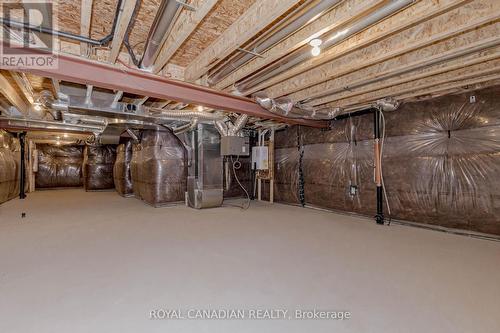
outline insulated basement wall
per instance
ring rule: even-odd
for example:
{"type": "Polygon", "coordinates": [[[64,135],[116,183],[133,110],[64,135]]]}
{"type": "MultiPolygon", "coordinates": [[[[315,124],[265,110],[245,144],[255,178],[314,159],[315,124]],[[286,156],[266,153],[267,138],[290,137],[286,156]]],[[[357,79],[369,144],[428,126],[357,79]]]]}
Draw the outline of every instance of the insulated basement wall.
{"type": "MultiPolygon", "coordinates": [[[[231,159],[228,157],[228,164],[229,172],[224,174],[224,197],[238,197],[247,196],[243,190],[238,183],[234,175],[231,159]],[[229,188],[225,187],[228,186],[229,188]]],[[[239,157],[238,161],[241,163],[241,168],[234,170],[236,171],[236,175],[241,184],[248,192],[250,195],[252,188],[252,182],[251,157],[239,157]]],[[[233,157],[233,161],[237,161],[235,157],[233,157]]]]}
{"type": "Polygon", "coordinates": [[[113,189],[114,187],[113,170],[116,158],[116,146],[112,145],[105,145],[91,146],[89,145],[85,147],[83,168],[84,184],[85,191],[91,191],[113,189]]]}
{"type": "MultiPolygon", "coordinates": [[[[383,168],[386,188],[393,218],[500,235],[500,103],[498,99],[500,86],[468,93],[441,97],[429,100],[404,104],[396,112],[385,112],[387,135],[383,155],[383,168]]],[[[276,134],[276,165],[275,200],[296,204],[305,204],[325,208],[358,213],[369,216],[375,215],[375,189],[373,179],[373,115],[369,114],[334,122],[332,130],[326,131],[301,127],[292,127],[276,134]]],[[[385,205],[386,217],[388,211],[385,205]]]]}
{"type": "Polygon", "coordinates": [[[8,133],[0,130],[0,203],[10,200],[19,195],[20,169],[20,145],[18,140],[8,133]]]}
{"type": "Polygon", "coordinates": [[[82,172],[83,154],[83,147],[78,145],[64,145],[60,146],[45,144],[37,144],[38,160],[38,170],[35,175],[35,188],[50,188],[73,187],[81,187],[83,184],[82,172]]]}

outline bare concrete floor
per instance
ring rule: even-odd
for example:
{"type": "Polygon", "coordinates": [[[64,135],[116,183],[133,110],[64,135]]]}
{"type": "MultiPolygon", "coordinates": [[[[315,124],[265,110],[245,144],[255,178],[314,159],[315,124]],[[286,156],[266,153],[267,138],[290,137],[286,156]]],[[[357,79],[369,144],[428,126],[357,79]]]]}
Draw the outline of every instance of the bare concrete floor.
{"type": "Polygon", "coordinates": [[[133,198],[125,199],[114,193],[86,193],[80,190],[34,192],[24,201],[14,200],[0,206],[0,332],[330,332],[500,332],[500,243],[400,226],[381,227],[367,220],[282,205],[253,204],[248,211],[226,208],[197,211],[182,206],[154,209],[133,198]],[[285,309],[292,320],[149,320],[150,310],[161,309],[285,309]],[[353,314],[350,320],[293,320],[296,309],[348,310],[353,314]]]}

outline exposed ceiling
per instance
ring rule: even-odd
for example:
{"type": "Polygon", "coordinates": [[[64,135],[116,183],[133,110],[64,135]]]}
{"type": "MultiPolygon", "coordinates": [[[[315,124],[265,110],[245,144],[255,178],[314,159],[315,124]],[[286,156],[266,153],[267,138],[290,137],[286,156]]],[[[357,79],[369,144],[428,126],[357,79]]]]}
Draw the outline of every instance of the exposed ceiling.
{"type": "MultiPolygon", "coordinates": [[[[356,0],[333,1],[305,0],[189,0],[186,7],[180,6],[173,22],[163,40],[153,66],[147,70],[158,75],[212,87],[219,90],[251,97],[255,92],[264,92],[272,98],[286,97],[310,110],[330,110],[340,108],[344,113],[370,106],[377,99],[389,97],[402,101],[428,97],[497,84],[500,79],[500,0],[422,0],[418,1],[356,0]],[[331,3],[330,7],[320,12],[296,29],[284,33],[297,19],[324,3],[331,3]],[[320,38],[323,44],[320,55],[312,56],[309,41],[314,38],[320,38]],[[269,45],[265,45],[267,38],[282,36],[269,45]],[[247,56],[246,61],[238,61],[243,56],[247,56]]],[[[135,54],[141,58],[162,0],[139,0],[135,20],[133,13],[137,0],[123,0],[113,39],[109,44],[97,47],[62,38],[58,41],[61,51],[104,62],[110,62],[119,67],[135,67],[123,43],[129,25],[129,42],[135,54]]],[[[118,6],[118,0],[56,0],[58,30],[99,39],[111,33],[118,6]]],[[[0,70],[1,103],[24,107],[32,102],[30,94],[50,89],[56,95],[58,82],[31,74],[16,79],[12,74],[0,70]]],[[[148,106],[167,108],[194,108],[195,106],[172,100],[124,94],[125,101],[137,101],[148,106]]]]}

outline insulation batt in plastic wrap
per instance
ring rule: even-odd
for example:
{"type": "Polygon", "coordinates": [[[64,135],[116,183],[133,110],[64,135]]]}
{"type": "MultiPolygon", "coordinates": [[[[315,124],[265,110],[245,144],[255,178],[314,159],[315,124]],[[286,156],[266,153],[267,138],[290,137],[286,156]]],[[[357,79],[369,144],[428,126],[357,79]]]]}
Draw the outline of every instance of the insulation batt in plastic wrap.
{"type": "MultiPolygon", "coordinates": [[[[227,166],[228,169],[224,176],[224,197],[237,197],[246,196],[245,192],[241,188],[235,179],[231,161],[232,160],[228,159],[227,166]],[[230,187],[227,189],[226,189],[228,185],[230,187]]],[[[251,157],[246,157],[241,156],[237,159],[241,164],[240,168],[236,170],[236,174],[238,179],[241,183],[250,194],[252,186],[252,182],[251,157]]],[[[232,159],[236,162],[236,157],[232,159]]]]}
{"type": "Polygon", "coordinates": [[[116,157],[116,146],[112,145],[107,145],[91,146],[89,145],[85,147],[83,170],[84,180],[84,187],[86,191],[93,191],[110,189],[114,189],[113,170],[116,157]]]}
{"type": "Polygon", "coordinates": [[[142,134],[141,143],[133,145],[133,154],[131,164],[131,171],[133,187],[135,196],[141,199],[147,203],[154,206],[160,206],[184,201],[187,183],[187,154],[183,144],[172,132],[167,130],[163,131],[145,130],[142,134]]]}
{"type": "MultiPolygon", "coordinates": [[[[392,218],[495,234],[500,234],[500,103],[498,99],[500,86],[464,94],[447,96],[405,104],[396,111],[385,113],[387,134],[383,150],[383,172],[392,218]],[[470,95],[475,95],[476,102],[470,103],[470,95]]],[[[300,127],[300,139],[304,150],[303,165],[305,200],[307,204],[320,207],[364,214],[372,217],[375,213],[375,187],[373,179],[373,115],[363,115],[334,122],[332,131],[300,127]],[[355,193],[351,193],[351,185],[356,187],[355,193]]],[[[276,192],[286,191],[276,200],[298,204],[298,183],[299,151],[293,147],[293,140],[297,138],[297,127],[292,127],[276,136],[276,192]]],[[[384,201],[384,211],[387,217],[388,211],[384,201]]]]}
{"type": "Polygon", "coordinates": [[[83,185],[82,173],[83,153],[83,147],[76,145],[66,145],[58,146],[46,144],[37,144],[38,158],[38,170],[35,176],[35,188],[80,187],[83,185]]]}
{"type": "Polygon", "coordinates": [[[132,182],[130,166],[132,158],[132,141],[128,141],[119,145],[117,148],[117,153],[113,171],[113,175],[115,188],[118,193],[123,196],[129,196],[133,195],[133,186],[132,182]]]}
{"type": "Polygon", "coordinates": [[[499,99],[500,87],[494,87],[467,94],[446,96],[423,102],[418,102],[405,105],[396,112],[387,114],[387,136],[383,159],[383,170],[390,204],[394,218],[489,233],[500,234],[500,103],[499,99]],[[470,95],[475,95],[476,102],[470,103],[470,95]]]}
{"type": "Polygon", "coordinates": [[[20,149],[19,140],[15,138],[11,135],[5,132],[0,130],[0,203],[10,200],[19,195],[20,167],[19,165],[20,161],[20,149]]]}

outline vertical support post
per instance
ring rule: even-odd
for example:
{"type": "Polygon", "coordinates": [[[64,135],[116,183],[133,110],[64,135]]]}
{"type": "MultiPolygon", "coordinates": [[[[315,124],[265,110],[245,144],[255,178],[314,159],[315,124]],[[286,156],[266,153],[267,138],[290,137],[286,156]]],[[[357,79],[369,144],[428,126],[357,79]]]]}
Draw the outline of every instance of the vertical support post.
{"type": "Polygon", "coordinates": [[[23,132],[19,134],[20,146],[20,189],[19,198],[21,199],[26,199],[25,188],[25,142],[26,132],[23,132]]]}
{"type": "Polygon", "coordinates": [[[374,158],[375,172],[376,196],[376,202],[377,212],[375,216],[376,223],[382,225],[384,224],[383,203],[383,191],[381,177],[381,152],[380,148],[381,130],[380,125],[381,117],[379,108],[375,108],[374,113],[374,158]]]}

